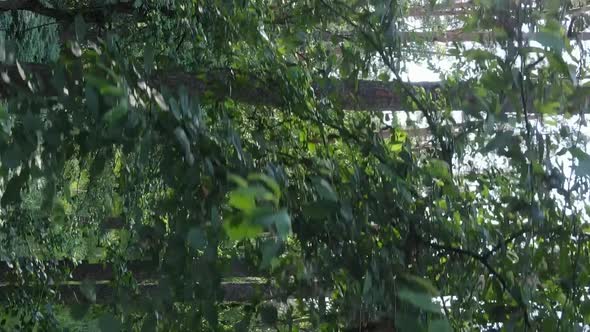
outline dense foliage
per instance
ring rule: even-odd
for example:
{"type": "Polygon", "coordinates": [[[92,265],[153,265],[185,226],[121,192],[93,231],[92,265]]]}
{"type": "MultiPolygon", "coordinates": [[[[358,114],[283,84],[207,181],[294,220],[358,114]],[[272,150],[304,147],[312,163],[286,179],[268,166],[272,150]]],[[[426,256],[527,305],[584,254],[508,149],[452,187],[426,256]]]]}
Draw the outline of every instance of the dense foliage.
{"type": "Polygon", "coordinates": [[[590,168],[584,115],[590,106],[585,44],[590,17],[578,1],[480,0],[462,3],[422,3],[397,0],[248,0],[238,1],[162,0],[12,0],[0,2],[0,259],[1,330],[250,331],[476,331],[495,328],[507,331],[576,331],[590,322],[590,221],[588,214],[590,168]],[[441,83],[408,84],[402,78],[421,79],[408,68],[420,61],[441,75],[441,83]],[[394,110],[392,128],[384,128],[377,111],[394,110]]]}

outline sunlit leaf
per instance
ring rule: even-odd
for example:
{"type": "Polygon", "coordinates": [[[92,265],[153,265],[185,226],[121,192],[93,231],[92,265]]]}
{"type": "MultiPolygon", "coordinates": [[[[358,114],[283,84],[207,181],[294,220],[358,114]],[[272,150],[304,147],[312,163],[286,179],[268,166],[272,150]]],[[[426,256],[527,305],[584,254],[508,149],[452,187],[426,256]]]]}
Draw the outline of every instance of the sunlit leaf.
{"type": "Polygon", "coordinates": [[[247,220],[241,221],[228,220],[223,223],[223,227],[230,240],[235,241],[239,241],[245,239],[252,238],[256,237],[264,231],[263,227],[261,225],[252,223],[252,222],[247,220]]]}
{"type": "Polygon", "coordinates": [[[110,125],[116,124],[125,118],[128,112],[128,110],[125,106],[121,105],[118,105],[106,112],[103,116],[103,120],[109,124],[110,125]]]}

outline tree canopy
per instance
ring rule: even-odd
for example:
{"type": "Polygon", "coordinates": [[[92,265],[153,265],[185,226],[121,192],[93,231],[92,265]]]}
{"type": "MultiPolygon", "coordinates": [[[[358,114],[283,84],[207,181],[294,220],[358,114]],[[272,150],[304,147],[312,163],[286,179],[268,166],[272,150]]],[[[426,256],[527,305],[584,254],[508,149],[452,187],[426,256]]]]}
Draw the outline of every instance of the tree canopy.
{"type": "Polygon", "coordinates": [[[585,116],[590,106],[588,75],[590,7],[579,0],[471,0],[467,1],[365,0],[0,0],[0,331],[100,330],[109,331],[581,331],[590,325],[590,159],[585,116]],[[439,75],[439,82],[424,81],[416,63],[439,75]],[[388,121],[382,120],[382,111],[391,111],[388,121]]]}

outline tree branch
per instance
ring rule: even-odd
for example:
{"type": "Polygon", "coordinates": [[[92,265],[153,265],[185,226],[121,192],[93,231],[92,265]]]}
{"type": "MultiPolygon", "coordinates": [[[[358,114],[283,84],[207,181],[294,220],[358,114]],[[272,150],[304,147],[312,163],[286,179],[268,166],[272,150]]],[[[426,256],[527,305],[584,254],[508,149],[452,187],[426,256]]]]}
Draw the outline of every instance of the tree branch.
{"type": "MultiPolygon", "coordinates": [[[[533,228],[527,227],[513,233],[505,239],[503,241],[499,241],[494,247],[482,255],[483,259],[487,259],[506,246],[513,241],[529,232],[533,231],[533,228]]],[[[545,231],[544,233],[552,233],[561,230],[559,226],[545,231]]]]}
{"type": "Polygon", "coordinates": [[[528,311],[524,303],[513,294],[509,289],[506,280],[499,273],[489,262],[487,258],[482,255],[476,253],[472,251],[450,246],[437,244],[432,242],[426,241],[421,241],[426,245],[430,246],[432,248],[448,252],[451,252],[460,255],[469,257],[475,260],[485,267],[492,276],[499,282],[501,286],[503,291],[508,293],[519,305],[525,312],[525,316],[528,311]]]}
{"type": "Polygon", "coordinates": [[[76,9],[60,9],[48,7],[44,5],[38,0],[9,0],[0,2],[0,12],[4,12],[12,10],[19,10],[28,11],[43,16],[49,17],[61,22],[72,22],[77,15],[81,15],[87,23],[104,23],[109,13],[132,14],[135,10],[132,2],[119,2],[99,7],[88,7],[76,9]]]}

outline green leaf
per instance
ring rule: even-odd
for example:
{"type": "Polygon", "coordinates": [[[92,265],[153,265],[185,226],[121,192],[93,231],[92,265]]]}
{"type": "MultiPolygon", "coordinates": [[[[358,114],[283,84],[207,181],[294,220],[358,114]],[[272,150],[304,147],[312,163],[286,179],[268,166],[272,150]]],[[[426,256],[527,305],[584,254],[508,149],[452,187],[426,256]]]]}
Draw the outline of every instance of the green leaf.
{"type": "Polygon", "coordinates": [[[154,56],[155,54],[153,45],[149,43],[146,43],[146,45],[144,49],[144,69],[146,73],[150,73],[154,66],[154,56]]]}
{"type": "Polygon", "coordinates": [[[159,107],[164,111],[168,111],[169,109],[169,108],[165,101],[163,96],[157,91],[156,90],[152,90],[152,92],[154,99],[159,107]]]}
{"type": "Polygon", "coordinates": [[[99,90],[101,94],[105,96],[122,97],[124,96],[125,92],[123,88],[118,86],[112,85],[108,85],[101,87],[99,90]]]}
{"type": "Polygon", "coordinates": [[[558,320],[555,318],[550,317],[543,320],[541,331],[556,331],[559,324],[558,320]]]}
{"type": "Polygon", "coordinates": [[[196,250],[204,250],[207,244],[207,239],[205,235],[201,230],[201,229],[197,227],[192,227],[189,231],[187,235],[187,241],[190,247],[196,250]]]}
{"type": "Polygon", "coordinates": [[[575,159],[579,160],[577,164],[574,168],[577,175],[582,177],[583,176],[590,176],[590,157],[587,153],[580,149],[576,147],[573,147],[569,149],[569,151],[575,159]]]}
{"type": "Polygon", "coordinates": [[[242,187],[246,187],[248,186],[248,182],[246,180],[239,176],[234,174],[229,174],[228,176],[228,180],[236,184],[237,186],[242,187]]]}
{"type": "Polygon", "coordinates": [[[493,139],[489,141],[487,145],[483,148],[481,152],[485,154],[486,153],[497,150],[501,150],[508,146],[509,146],[515,142],[514,137],[512,132],[506,131],[501,132],[497,132],[493,139]]]}
{"type": "Polygon", "coordinates": [[[124,211],[124,201],[123,197],[115,192],[111,195],[112,205],[111,216],[116,217],[116,216],[120,216],[124,211]]]}
{"type": "Polygon", "coordinates": [[[79,303],[81,304],[77,304],[70,306],[69,312],[70,310],[70,316],[75,320],[80,320],[84,318],[88,312],[91,306],[87,303],[79,303]]]}
{"type": "Polygon", "coordinates": [[[427,279],[419,277],[414,275],[408,274],[403,274],[402,277],[403,279],[417,287],[425,291],[429,294],[433,296],[438,296],[439,292],[437,288],[427,279]]]}
{"type": "Polygon", "coordinates": [[[412,315],[407,313],[403,311],[397,311],[395,317],[395,321],[396,331],[424,332],[425,331],[422,324],[420,324],[420,320],[416,318],[416,315],[412,315]]]}
{"type": "Polygon", "coordinates": [[[80,57],[82,54],[82,52],[80,44],[76,41],[71,41],[70,44],[70,49],[72,53],[75,57],[80,57]]]}
{"type": "Polygon", "coordinates": [[[274,225],[280,238],[284,240],[291,234],[291,222],[290,217],[286,210],[283,209],[277,212],[257,218],[256,222],[267,227],[274,225]]]}
{"type": "Polygon", "coordinates": [[[74,19],[74,25],[76,37],[77,41],[81,42],[86,40],[85,38],[88,26],[84,20],[83,16],[79,14],[74,19]]]}
{"type": "Polygon", "coordinates": [[[557,114],[558,112],[561,107],[561,103],[559,102],[550,102],[539,106],[538,108],[540,113],[542,114],[553,115],[557,114]]]}
{"type": "Polygon", "coordinates": [[[581,314],[583,315],[585,323],[586,322],[590,322],[590,302],[588,299],[584,299],[586,300],[581,304],[580,309],[581,314]]]}
{"type": "Polygon", "coordinates": [[[261,225],[255,224],[248,220],[233,220],[229,219],[223,223],[223,227],[230,240],[234,241],[238,241],[249,238],[254,238],[261,234],[264,231],[261,225]]]}
{"type": "Polygon", "coordinates": [[[106,164],[106,158],[104,154],[99,152],[94,159],[91,166],[90,171],[89,177],[92,179],[96,179],[101,175],[105,168],[106,164]]]}
{"type": "Polygon", "coordinates": [[[61,200],[56,200],[53,205],[52,211],[51,214],[51,219],[54,223],[59,224],[64,224],[66,219],[66,211],[64,202],[61,200]]]}
{"type": "Polygon", "coordinates": [[[483,49],[468,49],[463,52],[463,56],[467,59],[475,61],[480,62],[487,60],[501,61],[503,60],[494,53],[483,49]]]}
{"type": "Polygon", "coordinates": [[[372,287],[372,278],[370,274],[370,273],[367,272],[364,277],[364,281],[363,285],[362,294],[366,297],[369,293],[372,287]]]}
{"type": "Polygon", "coordinates": [[[565,47],[565,43],[564,39],[558,32],[550,31],[539,31],[534,33],[531,39],[538,42],[545,47],[549,48],[553,50],[559,54],[565,47]]]}
{"type": "Polygon", "coordinates": [[[274,258],[277,257],[278,252],[281,247],[281,242],[272,240],[268,240],[263,243],[262,248],[262,261],[260,267],[263,269],[267,269],[271,264],[274,258]]]}
{"type": "Polygon", "coordinates": [[[96,290],[94,281],[84,279],[80,285],[80,289],[82,293],[86,298],[89,302],[94,303],[96,302],[96,290]]]}
{"type": "Polygon", "coordinates": [[[274,179],[264,174],[252,174],[248,176],[248,180],[251,181],[260,181],[264,183],[270,189],[271,189],[276,198],[280,198],[281,194],[281,191],[279,186],[274,179]]]}
{"type": "Polygon", "coordinates": [[[588,154],[584,151],[577,147],[573,147],[569,149],[569,151],[572,155],[572,156],[580,161],[584,160],[588,160],[590,159],[590,155],[588,154]]]}
{"type": "Polygon", "coordinates": [[[256,206],[255,199],[255,195],[250,188],[246,187],[247,188],[240,188],[230,192],[229,197],[229,205],[240,210],[247,212],[251,212],[256,206]]]}
{"type": "Polygon", "coordinates": [[[28,177],[28,172],[21,171],[21,173],[11,178],[8,182],[5,188],[4,192],[0,201],[0,204],[4,207],[20,202],[21,198],[20,194],[21,190],[25,184],[28,177]]]}
{"type": "Polygon", "coordinates": [[[407,302],[422,310],[429,312],[436,313],[441,313],[441,309],[439,305],[433,302],[431,296],[423,293],[417,293],[413,291],[407,289],[403,289],[398,292],[397,296],[402,300],[407,302]]]}
{"type": "Polygon", "coordinates": [[[98,95],[96,91],[92,86],[88,85],[85,89],[85,104],[89,111],[94,114],[97,114],[99,110],[99,100],[98,95]]]}
{"type": "Polygon", "coordinates": [[[430,159],[428,164],[426,168],[432,177],[441,179],[445,180],[449,180],[451,176],[450,177],[450,172],[448,163],[442,160],[436,159],[430,159]]]}
{"type": "Polygon", "coordinates": [[[13,144],[4,151],[1,161],[3,166],[9,169],[13,169],[17,168],[26,157],[19,145],[15,143],[13,144]]]}
{"type": "Polygon", "coordinates": [[[545,0],[544,2],[543,0],[544,9],[551,15],[557,14],[559,12],[560,4],[561,6],[561,1],[559,0],[545,0]]]}
{"type": "Polygon", "coordinates": [[[123,120],[126,116],[128,112],[128,109],[122,105],[119,104],[110,110],[106,112],[103,116],[103,121],[104,121],[110,125],[116,124],[123,120]]]}
{"type": "Polygon", "coordinates": [[[519,257],[515,251],[507,249],[509,250],[506,251],[506,255],[508,259],[509,259],[512,264],[516,264],[519,260],[519,257]]]}
{"type": "Polygon", "coordinates": [[[571,265],[569,257],[569,249],[567,245],[566,244],[562,244],[559,248],[559,269],[560,275],[565,276],[569,275],[571,269],[571,265]]]}
{"type": "Polygon", "coordinates": [[[303,214],[306,218],[317,220],[324,220],[334,213],[338,207],[336,203],[332,201],[320,200],[322,201],[317,201],[311,202],[305,205],[302,210],[303,214]]]}
{"type": "Polygon", "coordinates": [[[175,128],[174,133],[177,139],[180,143],[183,149],[185,157],[185,161],[191,166],[193,165],[195,160],[193,154],[191,150],[191,144],[187,135],[185,131],[182,127],[178,126],[180,127],[175,128]]]}
{"type": "Polygon", "coordinates": [[[141,332],[153,332],[157,331],[157,319],[155,315],[153,314],[149,314],[144,320],[142,325],[141,332]]]}
{"type": "Polygon", "coordinates": [[[393,153],[398,153],[402,150],[403,146],[403,144],[401,143],[393,143],[388,145],[389,146],[389,150],[393,153]]]}
{"type": "Polygon", "coordinates": [[[122,327],[120,320],[119,320],[112,314],[108,313],[101,316],[98,321],[98,325],[101,331],[106,332],[116,332],[121,331],[122,327]]]}
{"type": "Polygon", "coordinates": [[[263,304],[259,310],[261,319],[262,322],[267,325],[271,325],[271,326],[276,324],[278,320],[278,311],[276,307],[274,305],[270,304],[263,304]]]}
{"type": "Polygon", "coordinates": [[[87,83],[91,86],[96,88],[100,91],[101,88],[106,87],[111,85],[111,82],[108,81],[104,79],[91,74],[85,74],[84,78],[87,83]]]}
{"type": "Polygon", "coordinates": [[[87,74],[83,77],[89,85],[93,87],[97,88],[100,94],[107,96],[122,97],[125,93],[124,89],[113,84],[109,81],[105,79],[95,76],[91,74],[87,74]]]}
{"type": "Polygon", "coordinates": [[[435,320],[431,321],[428,327],[428,332],[451,332],[452,328],[449,323],[446,319],[437,319],[439,320],[435,320]]]}
{"type": "Polygon", "coordinates": [[[315,183],[314,184],[316,189],[320,197],[321,198],[326,200],[335,202],[339,200],[336,193],[330,184],[324,179],[319,177],[316,177],[311,180],[315,183]]]}

